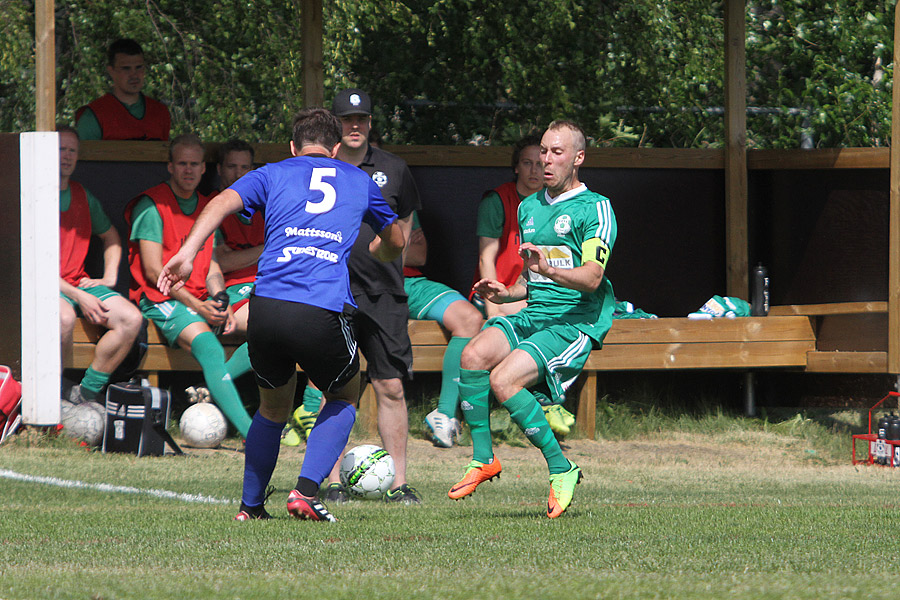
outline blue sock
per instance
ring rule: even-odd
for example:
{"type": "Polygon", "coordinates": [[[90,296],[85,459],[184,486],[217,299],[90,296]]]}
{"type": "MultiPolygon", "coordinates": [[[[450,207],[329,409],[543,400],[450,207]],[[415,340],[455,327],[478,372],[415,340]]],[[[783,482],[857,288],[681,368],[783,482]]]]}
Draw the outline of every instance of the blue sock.
{"type": "Polygon", "coordinates": [[[257,412],[254,416],[247,434],[245,449],[245,462],[242,497],[242,501],[246,506],[253,507],[258,506],[263,503],[265,496],[265,490],[270,480],[276,464],[280,448],[281,433],[285,427],[285,423],[277,423],[267,419],[257,412]]]}
{"type": "Polygon", "coordinates": [[[322,483],[331,471],[347,443],[352,428],[356,417],[356,411],[353,405],[343,401],[329,400],[322,407],[315,425],[308,438],[304,459],[299,477],[308,479],[318,484],[322,483]]]}

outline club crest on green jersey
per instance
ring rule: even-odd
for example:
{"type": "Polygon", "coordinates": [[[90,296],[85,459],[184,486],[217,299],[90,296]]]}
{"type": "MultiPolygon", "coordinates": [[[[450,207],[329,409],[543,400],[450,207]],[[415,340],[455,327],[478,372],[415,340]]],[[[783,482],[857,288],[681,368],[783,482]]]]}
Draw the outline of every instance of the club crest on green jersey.
{"type": "Polygon", "coordinates": [[[559,236],[563,236],[567,234],[571,231],[572,227],[572,218],[568,215],[564,214],[557,217],[557,218],[554,224],[554,230],[559,236]]]}

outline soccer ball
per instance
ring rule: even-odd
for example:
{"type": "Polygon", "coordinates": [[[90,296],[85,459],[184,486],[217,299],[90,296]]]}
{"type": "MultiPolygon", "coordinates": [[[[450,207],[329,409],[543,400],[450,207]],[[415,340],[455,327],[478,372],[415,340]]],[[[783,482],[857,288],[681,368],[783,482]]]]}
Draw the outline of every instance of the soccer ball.
{"type": "Polygon", "coordinates": [[[216,448],[224,439],[227,432],[227,423],[225,417],[217,407],[208,403],[199,403],[191,406],[185,410],[180,419],[180,427],[181,433],[185,440],[186,445],[197,448],[216,448]]]}
{"type": "Polygon", "coordinates": [[[355,447],[346,453],[340,464],[340,478],[343,485],[352,496],[368,499],[379,499],[389,490],[394,480],[395,470],[393,458],[383,449],[374,445],[367,444],[355,447]]]}
{"type": "Polygon", "coordinates": [[[70,436],[84,441],[94,447],[102,441],[105,425],[105,407],[96,402],[86,402],[74,405],[66,401],[62,401],[61,412],[61,422],[64,432],[70,436]]]}

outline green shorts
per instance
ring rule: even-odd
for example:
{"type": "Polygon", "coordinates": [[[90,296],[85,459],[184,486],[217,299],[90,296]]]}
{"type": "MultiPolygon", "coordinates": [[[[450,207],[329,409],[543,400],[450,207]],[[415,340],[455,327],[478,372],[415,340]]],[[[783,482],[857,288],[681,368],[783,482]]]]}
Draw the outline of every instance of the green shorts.
{"type": "Polygon", "coordinates": [[[206,323],[205,319],[197,313],[179,301],[171,300],[157,304],[150,301],[146,297],[142,297],[139,304],[140,309],[145,318],[149,319],[160,329],[170,346],[176,347],[178,336],[184,328],[193,323],[200,322],[206,323]]]}
{"type": "Polygon", "coordinates": [[[406,277],[404,283],[405,291],[408,297],[408,303],[410,318],[418,320],[434,320],[442,323],[443,315],[450,304],[460,300],[467,302],[466,298],[452,288],[444,284],[430,280],[424,277],[406,277]]]}
{"type": "Polygon", "coordinates": [[[572,324],[561,321],[558,316],[536,315],[525,309],[512,315],[498,316],[488,320],[484,327],[496,327],[503,332],[512,348],[525,351],[535,360],[542,381],[531,390],[541,404],[558,404],[565,401],[565,392],[574,382],[582,370],[593,347],[592,339],[572,324]]]}
{"type": "Polygon", "coordinates": [[[255,283],[242,283],[238,284],[235,284],[226,288],[226,292],[229,297],[229,302],[234,312],[244,304],[249,301],[250,295],[255,287],[255,283]]]}
{"type": "MultiPolygon", "coordinates": [[[[122,296],[114,290],[105,286],[94,286],[96,287],[83,288],[79,288],[102,301],[113,296],[122,296]]],[[[77,302],[73,300],[61,292],[60,297],[67,301],[75,310],[76,316],[80,318],[84,317],[77,302]]]]}

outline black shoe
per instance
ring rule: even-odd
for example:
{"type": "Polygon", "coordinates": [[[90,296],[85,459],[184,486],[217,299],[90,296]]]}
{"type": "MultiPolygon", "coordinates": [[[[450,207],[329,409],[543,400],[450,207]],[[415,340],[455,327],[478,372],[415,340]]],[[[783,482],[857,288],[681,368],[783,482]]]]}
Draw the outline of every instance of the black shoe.
{"type": "Polygon", "coordinates": [[[238,514],[234,517],[233,521],[263,520],[267,520],[272,518],[270,514],[261,506],[257,507],[248,507],[242,503],[241,505],[241,509],[238,514]]]}
{"type": "Polygon", "coordinates": [[[343,485],[339,483],[334,482],[328,484],[323,491],[322,497],[326,502],[333,503],[342,504],[350,501],[350,496],[343,485]]]}
{"type": "Polygon", "coordinates": [[[252,507],[248,506],[242,502],[241,504],[239,513],[234,517],[233,521],[264,520],[268,520],[273,518],[264,508],[265,504],[269,498],[275,491],[275,487],[270,485],[266,490],[266,494],[262,504],[252,507]]]}
{"type": "Polygon", "coordinates": [[[407,484],[403,484],[397,488],[390,490],[383,495],[383,500],[390,503],[419,504],[422,502],[415,488],[407,484]]]}

